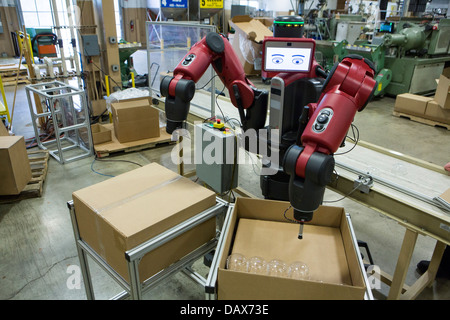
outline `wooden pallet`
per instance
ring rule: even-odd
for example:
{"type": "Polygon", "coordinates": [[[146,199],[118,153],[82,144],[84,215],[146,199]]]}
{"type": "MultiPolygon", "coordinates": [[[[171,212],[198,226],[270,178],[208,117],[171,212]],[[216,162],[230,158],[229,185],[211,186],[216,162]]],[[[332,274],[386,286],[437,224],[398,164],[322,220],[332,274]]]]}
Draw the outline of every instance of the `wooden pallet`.
{"type": "MultiPolygon", "coordinates": [[[[3,81],[3,86],[6,87],[11,86],[15,86],[16,84],[16,79],[9,81],[3,81]]],[[[21,80],[20,76],[18,80],[17,79],[17,84],[30,84],[31,82],[26,78],[22,78],[21,80]]]]}
{"type": "Polygon", "coordinates": [[[422,118],[420,117],[394,111],[393,114],[393,115],[397,117],[406,118],[411,120],[417,122],[428,125],[433,126],[447,128],[445,129],[450,130],[450,124],[446,124],[444,123],[431,120],[422,118]]]}
{"type": "Polygon", "coordinates": [[[174,143],[171,138],[171,135],[166,133],[165,128],[160,128],[160,137],[145,139],[123,143],[120,143],[115,136],[113,126],[113,124],[103,124],[104,127],[111,130],[112,134],[111,135],[112,139],[111,141],[96,145],[94,145],[94,149],[97,156],[101,158],[120,153],[124,153],[140,151],[157,147],[161,145],[167,144],[174,143]]]}
{"type": "Polygon", "coordinates": [[[35,151],[28,151],[28,156],[30,164],[32,174],[32,178],[24,189],[20,194],[16,195],[0,196],[0,204],[9,203],[31,198],[41,197],[43,192],[43,186],[45,179],[47,175],[48,168],[49,152],[48,150],[37,150],[35,151]]]}
{"type": "Polygon", "coordinates": [[[15,85],[17,80],[18,85],[19,84],[30,84],[30,82],[28,78],[28,70],[26,66],[22,65],[21,66],[20,70],[17,69],[19,68],[18,64],[10,64],[8,65],[0,65],[0,74],[2,78],[3,85],[6,86],[10,86],[15,85]]]}

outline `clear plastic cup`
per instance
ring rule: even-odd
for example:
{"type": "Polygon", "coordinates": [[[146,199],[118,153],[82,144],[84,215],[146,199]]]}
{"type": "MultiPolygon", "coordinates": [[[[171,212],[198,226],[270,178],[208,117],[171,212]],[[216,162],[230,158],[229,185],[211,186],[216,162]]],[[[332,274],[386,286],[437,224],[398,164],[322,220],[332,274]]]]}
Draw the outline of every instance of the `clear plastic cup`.
{"type": "Polygon", "coordinates": [[[272,276],[281,277],[288,277],[288,266],[284,261],[276,259],[272,259],[268,264],[268,268],[267,266],[268,271],[268,275],[272,276]]]}
{"type": "Polygon", "coordinates": [[[246,257],[241,254],[237,253],[232,253],[227,259],[227,261],[226,268],[230,270],[236,271],[247,272],[248,270],[248,262],[246,258],[246,257]]]}
{"type": "Polygon", "coordinates": [[[310,275],[308,266],[303,262],[299,261],[297,261],[290,264],[288,272],[290,278],[300,280],[308,280],[310,279],[310,275]]]}
{"type": "Polygon", "coordinates": [[[248,260],[248,273],[268,275],[267,267],[267,263],[264,258],[256,256],[252,257],[248,260]]]}

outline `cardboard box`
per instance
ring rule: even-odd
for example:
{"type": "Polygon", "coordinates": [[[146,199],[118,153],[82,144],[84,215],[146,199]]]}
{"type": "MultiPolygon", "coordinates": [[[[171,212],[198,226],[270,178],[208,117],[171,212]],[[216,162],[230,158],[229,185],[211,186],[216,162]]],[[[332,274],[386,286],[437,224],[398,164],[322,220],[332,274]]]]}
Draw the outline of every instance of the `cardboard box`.
{"type": "Polygon", "coordinates": [[[102,99],[98,100],[95,100],[91,101],[92,111],[92,116],[108,115],[106,100],[102,99]]]}
{"type": "Polygon", "coordinates": [[[94,145],[97,145],[103,143],[108,142],[112,140],[111,130],[102,125],[97,123],[98,124],[91,125],[91,129],[94,145]]]}
{"type": "Polygon", "coordinates": [[[446,124],[450,124],[450,109],[445,109],[440,107],[440,105],[434,100],[432,100],[427,103],[427,107],[425,113],[423,117],[434,121],[446,124]]]}
{"type": "Polygon", "coordinates": [[[245,72],[248,75],[261,73],[262,43],[265,36],[273,36],[273,32],[268,29],[263,23],[258,20],[254,19],[247,15],[235,16],[229,21],[229,25],[236,31],[232,41],[232,46],[241,62],[245,72]]]}
{"type": "Polygon", "coordinates": [[[421,117],[425,114],[426,106],[429,101],[434,100],[430,97],[426,97],[408,93],[397,95],[394,108],[394,111],[407,114],[421,117]]]}
{"type": "Polygon", "coordinates": [[[123,143],[133,141],[150,138],[159,137],[160,133],[159,126],[159,110],[152,107],[150,98],[141,98],[143,99],[124,100],[111,104],[112,113],[115,135],[119,142],[123,143]]]}
{"type": "MultiPolygon", "coordinates": [[[[125,252],[175,226],[189,218],[215,205],[216,201],[215,194],[211,191],[191,181],[160,165],[153,163],[80,190],[73,193],[74,207],[81,238],[96,252],[117,272],[125,279],[129,279],[127,264],[125,258],[125,252]]],[[[216,229],[215,218],[212,218],[180,236],[168,242],[144,256],[139,265],[140,278],[144,280],[157,273],[210,240],[215,236],[216,229]]]]}
{"type": "Polygon", "coordinates": [[[450,78],[450,67],[447,67],[446,69],[445,67],[442,73],[442,75],[446,76],[444,77],[450,78]]]}
{"type": "Polygon", "coordinates": [[[9,136],[8,130],[4,124],[3,123],[2,121],[0,124],[0,136],[9,136]]]}
{"type": "Polygon", "coordinates": [[[26,149],[24,137],[22,136],[0,136],[0,195],[15,195],[20,194],[32,178],[30,165],[26,149]]]}
{"type": "MultiPolygon", "coordinates": [[[[283,213],[289,206],[288,202],[254,199],[238,198],[231,219],[230,231],[226,237],[223,254],[219,263],[217,291],[219,299],[225,300],[234,299],[257,300],[324,299],[363,299],[366,292],[366,287],[358,256],[351,235],[350,227],[343,208],[322,206],[315,213],[312,221],[304,226],[304,237],[301,241],[297,239],[299,224],[288,223],[283,217],[283,213]],[[291,263],[298,260],[307,264],[310,270],[311,280],[301,280],[242,272],[226,269],[226,258],[233,252],[240,253],[248,258],[254,256],[260,256],[266,260],[279,259],[287,263],[291,263]]],[[[292,217],[292,208],[286,214],[292,217]]]]}
{"type": "Polygon", "coordinates": [[[269,28],[273,26],[274,18],[270,17],[254,17],[254,19],[259,21],[267,27],[269,28]]]}
{"type": "Polygon", "coordinates": [[[441,75],[439,79],[438,84],[437,86],[434,100],[439,104],[439,106],[445,109],[450,109],[450,92],[449,94],[450,86],[450,79],[445,76],[446,75],[441,75]]]}

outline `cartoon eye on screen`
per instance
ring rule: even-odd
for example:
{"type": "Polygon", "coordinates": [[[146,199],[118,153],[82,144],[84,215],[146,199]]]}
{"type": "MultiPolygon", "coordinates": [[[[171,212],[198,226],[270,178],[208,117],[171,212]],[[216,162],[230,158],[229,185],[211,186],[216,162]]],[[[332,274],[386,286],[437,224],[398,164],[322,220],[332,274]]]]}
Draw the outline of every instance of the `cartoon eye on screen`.
{"type": "Polygon", "coordinates": [[[301,55],[294,55],[292,56],[293,60],[292,58],[292,63],[295,65],[299,65],[303,63],[304,61],[305,56],[301,55]]]}
{"type": "Polygon", "coordinates": [[[309,72],[311,65],[313,48],[310,42],[276,42],[274,41],[266,45],[265,50],[265,71],[305,72],[309,72]]]}
{"type": "Polygon", "coordinates": [[[280,54],[273,54],[272,57],[272,62],[275,64],[279,64],[283,63],[284,59],[284,55],[280,54]]]}

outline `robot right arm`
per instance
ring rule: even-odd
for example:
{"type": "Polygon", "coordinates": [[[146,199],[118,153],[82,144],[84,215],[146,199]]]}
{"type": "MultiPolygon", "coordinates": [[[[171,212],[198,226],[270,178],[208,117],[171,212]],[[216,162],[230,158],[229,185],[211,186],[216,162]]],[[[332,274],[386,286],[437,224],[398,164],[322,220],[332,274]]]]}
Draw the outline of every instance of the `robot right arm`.
{"type": "Polygon", "coordinates": [[[195,85],[211,64],[221,80],[229,91],[232,104],[239,110],[240,118],[244,131],[250,128],[257,129],[263,128],[266,120],[268,103],[268,92],[264,90],[259,90],[246,78],[244,70],[229,41],[222,35],[210,32],[200,41],[194,45],[175,69],[172,76],[166,76],[161,80],[160,91],[165,98],[165,109],[167,120],[166,131],[170,133],[179,128],[183,127],[188,115],[191,101],[195,93],[195,85]]]}

